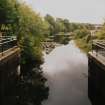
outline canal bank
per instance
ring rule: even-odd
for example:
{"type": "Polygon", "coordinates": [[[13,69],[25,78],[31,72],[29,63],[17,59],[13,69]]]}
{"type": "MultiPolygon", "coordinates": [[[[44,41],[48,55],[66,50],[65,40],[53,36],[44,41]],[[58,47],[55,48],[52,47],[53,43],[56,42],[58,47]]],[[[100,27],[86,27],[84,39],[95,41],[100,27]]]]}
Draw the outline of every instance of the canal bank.
{"type": "Polygon", "coordinates": [[[91,105],[89,100],[88,97],[88,60],[87,56],[76,47],[73,41],[71,41],[68,45],[64,46],[56,47],[49,55],[45,55],[45,62],[42,66],[44,73],[44,74],[48,80],[48,84],[50,89],[49,96],[48,100],[43,102],[43,105],[91,105]]]}

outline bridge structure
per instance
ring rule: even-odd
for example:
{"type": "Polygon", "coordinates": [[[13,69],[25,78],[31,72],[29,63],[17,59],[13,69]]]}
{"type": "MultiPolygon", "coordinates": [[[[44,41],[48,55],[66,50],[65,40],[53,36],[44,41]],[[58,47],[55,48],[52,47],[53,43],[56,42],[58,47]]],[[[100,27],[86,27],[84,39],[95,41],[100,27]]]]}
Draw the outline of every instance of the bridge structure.
{"type": "Polygon", "coordinates": [[[52,40],[54,39],[48,38],[46,40],[41,42],[41,45],[46,54],[48,54],[56,47],[56,43],[52,40]]]}
{"type": "Polygon", "coordinates": [[[53,35],[56,36],[64,36],[65,38],[69,38],[71,41],[74,37],[73,32],[70,32],[66,33],[60,33],[53,35]]]}
{"type": "Polygon", "coordinates": [[[0,36],[0,103],[1,105],[5,105],[5,100],[8,95],[8,91],[10,91],[12,89],[13,85],[16,81],[16,80],[18,77],[19,73],[19,69],[20,55],[20,50],[18,46],[17,45],[17,41],[16,37],[12,36],[0,36]]]}
{"type": "Polygon", "coordinates": [[[89,67],[88,74],[88,94],[90,99],[92,103],[92,105],[104,105],[105,103],[105,40],[94,40],[92,44],[92,50],[93,51],[89,52],[88,57],[88,63],[89,67]]]}
{"type": "Polygon", "coordinates": [[[49,54],[55,47],[60,46],[62,45],[54,41],[54,38],[60,36],[64,36],[62,37],[69,38],[71,41],[74,37],[74,36],[72,32],[69,33],[64,33],[66,34],[62,33],[59,33],[52,36],[49,36],[49,37],[44,40],[46,41],[42,41],[41,44],[41,45],[43,49],[46,53],[47,54],[49,54]]]}

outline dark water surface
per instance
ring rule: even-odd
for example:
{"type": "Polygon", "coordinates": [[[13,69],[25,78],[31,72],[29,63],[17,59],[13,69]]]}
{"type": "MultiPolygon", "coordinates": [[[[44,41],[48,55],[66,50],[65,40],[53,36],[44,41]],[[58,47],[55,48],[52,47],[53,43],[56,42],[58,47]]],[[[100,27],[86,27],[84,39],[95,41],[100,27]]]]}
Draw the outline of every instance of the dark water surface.
{"type": "Polygon", "coordinates": [[[89,100],[88,97],[88,77],[87,79],[88,71],[88,60],[87,56],[78,49],[72,41],[68,45],[55,48],[49,55],[45,55],[45,62],[42,67],[43,67],[44,74],[48,80],[48,84],[50,89],[49,96],[48,100],[43,102],[43,105],[91,105],[89,100]]]}

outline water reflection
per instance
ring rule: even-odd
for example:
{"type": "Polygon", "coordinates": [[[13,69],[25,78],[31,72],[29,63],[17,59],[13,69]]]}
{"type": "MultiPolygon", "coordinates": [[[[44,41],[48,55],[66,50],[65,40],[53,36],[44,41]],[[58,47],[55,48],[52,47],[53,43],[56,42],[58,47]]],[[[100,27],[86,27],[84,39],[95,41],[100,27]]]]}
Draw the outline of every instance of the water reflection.
{"type": "Polygon", "coordinates": [[[0,86],[3,87],[3,91],[0,97],[2,99],[0,100],[2,105],[42,105],[42,101],[48,99],[49,91],[49,87],[45,84],[47,80],[43,75],[43,73],[41,69],[41,68],[36,67],[36,64],[34,67],[34,63],[31,63],[26,65],[22,64],[24,65],[21,64],[21,76],[18,76],[18,77],[13,74],[8,78],[5,78],[9,80],[7,81],[3,81],[4,83],[0,86]],[[9,85],[8,86],[8,87],[5,86],[9,85]]]}
{"type": "Polygon", "coordinates": [[[48,84],[50,88],[50,90],[49,97],[47,101],[43,102],[43,105],[90,105],[90,102],[89,102],[87,93],[88,89],[88,79],[87,75],[88,69],[88,60],[86,55],[84,54],[75,46],[73,41],[71,41],[69,45],[58,47],[52,51],[49,55],[45,55],[45,62],[42,67],[43,67],[44,74],[48,79],[48,84]]]}

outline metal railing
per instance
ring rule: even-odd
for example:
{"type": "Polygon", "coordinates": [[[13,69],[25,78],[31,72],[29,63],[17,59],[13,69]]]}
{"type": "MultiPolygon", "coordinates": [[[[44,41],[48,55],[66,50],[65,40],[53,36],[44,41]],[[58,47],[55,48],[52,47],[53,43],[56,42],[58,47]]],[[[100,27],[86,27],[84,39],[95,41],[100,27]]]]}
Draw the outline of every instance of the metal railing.
{"type": "Polygon", "coordinates": [[[105,57],[105,40],[94,40],[92,43],[92,52],[95,52],[96,54],[97,57],[98,55],[99,54],[105,57]]]}
{"type": "Polygon", "coordinates": [[[3,55],[5,51],[9,50],[9,49],[14,47],[17,46],[17,38],[14,36],[0,36],[0,54],[3,55]]]}

